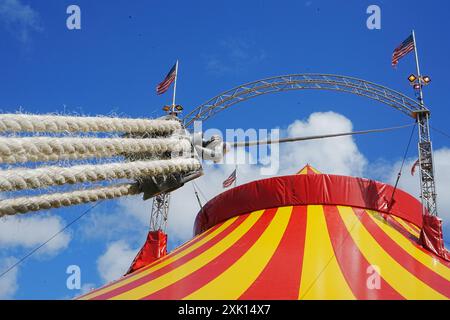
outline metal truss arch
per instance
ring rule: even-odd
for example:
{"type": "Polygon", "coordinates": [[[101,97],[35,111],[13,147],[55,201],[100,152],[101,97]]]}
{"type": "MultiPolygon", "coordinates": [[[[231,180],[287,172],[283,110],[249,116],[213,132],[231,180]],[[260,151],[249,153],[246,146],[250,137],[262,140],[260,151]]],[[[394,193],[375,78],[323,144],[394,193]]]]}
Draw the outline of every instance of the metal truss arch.
{"type": "Polygon", "coordinates": [[[323,90],[345,92],[369,98],[394,108],[402,112],[411,117],[416,118],[416,111],[428,111],[425,107],[415,100],[399,92],[378,84],[357,78],[345,76],[329,74],[292,74],[262,79],[244,84],[222,93],[200,105],[184,117],[183,122],[187,128],[191,127],[195,121],[205,121],[219,112],[239,103],[261,95],[278,92],[297,90],[323,90]]]}
{"type": "Polygon", "coordinates": [[[263,79],[244,84],[222,93],[203,103],[185,116],[183,122],[186,128],[192,128],[195,121],[205,121],[220,112],[236,104],[261,95],[278,92],[297,90],[323,90],[345,92],[365,97],[389,106],[416,120],[419,126],[419,159],[421,190],[421,198],[424,208],[429,214],[437,215],[436,194],[432,148],[429,130],[429,120],[430,112],[423,104],[423,100],[417,101],[399,92],[375,83],[353,77],[329,74],[291,74],[263,79]]]}

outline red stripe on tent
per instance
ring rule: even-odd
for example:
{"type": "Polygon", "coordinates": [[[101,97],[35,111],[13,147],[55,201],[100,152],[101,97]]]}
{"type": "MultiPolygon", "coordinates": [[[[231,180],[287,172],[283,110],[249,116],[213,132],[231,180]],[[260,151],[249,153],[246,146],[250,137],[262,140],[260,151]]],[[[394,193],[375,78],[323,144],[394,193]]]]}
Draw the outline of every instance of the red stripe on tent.
{"type": "MultiPolygon", "coordinates": [[[[180,253],[184,251],[196,243],[201,240],[221,226],[223,224],[218,224],[209,229],[205,232],[186,242],[182,244],[169,253],[169,258],[171,254],[176,254],[180,253]]],[[[159,261],[163,261],[163,258],[164,258],[168,257],[166,256],[158,260],[159,261]]]]}
{"type": "Polygon", "coordinates": [[[277,249],[265,268],[256,280],[239,299],[275,300],[280,299],[297,299],[300,286],[303,258],[306,231],[307,207],[305,206],[294,207],[288,225],[277,249]]]}
{"type": "Polygon", "coordinates": [[[316,174],[311,168],[310,166],[307,166],[307,174],[316,174]]]}
{"type": "Polygon", "coordinates": [[[159,269],[131,282],[124,285],[120,287],[93,298],[95,300],[105,300],[113,297],[127,291],[131,290],[156,278],[178,267],[204,252],[219,242],[223,239],[238,227],[250,214],[240,216],[240,217],[218,235],[201,246],[177,260],[159,269]]]}
{"type": "MultiPolygon", "coordinates": [[[[379,289],[369,289],[366,284],[371,265],[363,255],[351,236],[340,215],[336,206],[323,206],[329,234],[335,255],[341,270],[355,297],[359,300],[391,299],[398,300],[405,299],[381,277],[381,285],[379,289]]],[[[361,209],[354,209],[355,213],[364,211],[361,209]]]]}
{"type": "Polygon", "coordinates": [[[266,210],[261,217],[249,231],[241,238],[229,248],[203,267],[195,271],[186,277],[150,295],[142,298],[146,300],[158,300],[171,299],[178,300],[185,297],[199,289],[223,273],[248,251],[263,233],[271,222],[277,210],[276,208],[266,210]]]}
{"type": "Polygon", "coordinates": [[[363,213],[357,215],[364,226],[385,251],[395,260],[418,279],[419,279],[435,290],[450,298],[450,289],[449,282],[444,278],[427,267],[417,260],[400,246],[381,229],[369,216],[367,212],[363,211],[363,213]]]}

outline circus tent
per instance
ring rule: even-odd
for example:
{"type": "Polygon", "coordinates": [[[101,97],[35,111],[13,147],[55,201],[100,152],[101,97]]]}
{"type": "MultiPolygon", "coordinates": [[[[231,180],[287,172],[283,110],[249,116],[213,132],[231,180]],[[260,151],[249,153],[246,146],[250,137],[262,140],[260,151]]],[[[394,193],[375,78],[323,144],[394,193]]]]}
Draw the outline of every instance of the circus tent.
{"type": "Polygon", "coordinates": [[[80,297],[82,299],[450,299],[450,262],[443,244],[434,245],[435,253],[424,247],[424,242],[442,242],[439,225],[433,229],[424,217],[420,202],[402,190],[396,190],[392,199],[393,187],[376,181],[360,178],[323,174],[308,164],[295,175],[258,180],[226,191],[209,201],[198,214],[195,221],[193,238],[170,253],[106,286],[80,297]],[[422,232],[427,228],[437,232],[434,240],[422,232]]]}

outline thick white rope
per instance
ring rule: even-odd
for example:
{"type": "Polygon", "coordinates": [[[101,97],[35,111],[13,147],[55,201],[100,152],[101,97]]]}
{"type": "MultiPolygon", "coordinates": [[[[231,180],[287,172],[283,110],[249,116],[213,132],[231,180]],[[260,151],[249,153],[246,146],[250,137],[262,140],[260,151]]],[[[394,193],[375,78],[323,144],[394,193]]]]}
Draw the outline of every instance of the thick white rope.
{"type": "Polygon", "coordinates": [[[174,137],[170,138],[150,139],[116,138],[76,138],[64,137],[60,138],[50,137],[34,137],[12,138],[4,138],[0,137],[0,163],[15,163],[33,161],[40,161],[44,162],[49,161],[81,159],[94,158],[103,158],[126,154],[144,153],[159,154],[166,152],[179,152],[189,150],[191,145],[188,139],[174,137]]]}
{"type": "Polygon", "coordinates": [[[176,159],[147,161],[138,161],[123,163],[113,163],[97,165],[80,165],[69,167],[60,167],[52,166],[33,169],[16,169],[0,171],[0,191],[11,191],[27,189],[33,189],[66,184],[72,184],[105,180],[124,179],[135,179],[145,177],[159,176],[179,172],[188,172],[197,170],[201,168],[200,160],[189,158],[174,158],[176,159]]]}
{"type": "Polygon", "coordinates": [[[106,187],[101,187],[92,189],[71,191],[73,192],[58,193],[29,197],[24,197],[2,200],[0,202],[0,217],[7,215],[12,215],[29,212],[62,207],[63,206],[69,206],[92,202],[107,199],[111,199],[131,195],[139,194],[139,188],[134,184],[119,184],[106,187]]]}
{"type": "Polygon", "coordinates": [[[148,119],[134,119],[103,117],[81,117],[69,116],[45,115],[10,114],[0,114],[0,132],[93,132],[114,132],[137,133],[161,133],[163,134],[170,133],[181,128],[181,122],[174,120],[148,119]]]}

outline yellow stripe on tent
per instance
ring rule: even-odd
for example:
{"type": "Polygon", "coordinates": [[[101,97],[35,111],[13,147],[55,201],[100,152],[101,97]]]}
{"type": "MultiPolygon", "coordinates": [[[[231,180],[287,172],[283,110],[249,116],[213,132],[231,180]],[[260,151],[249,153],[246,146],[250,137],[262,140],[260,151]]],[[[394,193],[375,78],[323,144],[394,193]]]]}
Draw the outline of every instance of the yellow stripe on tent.
{"type": "Polygon", "coordinates": [[[232,300],[237,299],[249,288],[263,270],[272,257],[278,246],[289,222],[292,211],[292,207],[283,207],[278,209],[272,221],[260,237],[247,252],[222,274],[201,288],[186,297],[186,299],[210,299],[212,296],[215,299],[232,300]]]}
{"type": "Polygon", "coordinates": [[[383,279],[393,288],[403,296],[408,299],[447,299],[446,297],[437,292],[417,278],[402,266],[384,250],[361,223],[351,207],[346,207],[338,206],[339,213],[351,236],[363,255],[368,261],[372,265],[379,267],[383,279]]]}
{"type": "Polygon", "coordinates": [[[335,256],[331,241],[329,235],[322,205],[308,205],[307,210],[307,218],[303,264],[300,289],[299,294],[299,299],[323,299],[327,300],[336,299],[356,299],[345,279],[335,256]]]}
{"type": "Polygon", "coordinates": [[[399,232],[384,222],[379,221],[376,217],[376,212],[368,210],[367,211],[370,217],[385,233],[403,249],[417,260],[427,267],[440,275],[446,279],[450,281],[450,268],[440,262],[439,260],[424,252],[416,246],[399,232]]]}

